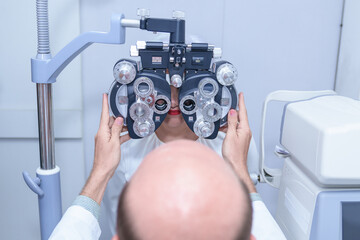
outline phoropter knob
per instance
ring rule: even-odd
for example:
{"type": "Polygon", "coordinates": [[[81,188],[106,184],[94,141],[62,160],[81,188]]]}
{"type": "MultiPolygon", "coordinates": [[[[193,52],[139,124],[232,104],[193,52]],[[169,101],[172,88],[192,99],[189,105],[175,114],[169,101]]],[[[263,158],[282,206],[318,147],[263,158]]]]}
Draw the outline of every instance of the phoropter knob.
{"type": "Polygon", "coordinates": [[[172,85],[177,88],[181,87],[182,83],[182,79],[180,75],[176,74],[175,74],[171,77],[170,81],[171,85],[172,85]]]}
{"type": "Polygon", "coordinates": [[[194,125],[194,131],[197,136],[205,138],[210,136],[214,131],[215,125],[214,127],[214,123],[206,121],[205,121],[202,119],[197,119],[194,125]]]}

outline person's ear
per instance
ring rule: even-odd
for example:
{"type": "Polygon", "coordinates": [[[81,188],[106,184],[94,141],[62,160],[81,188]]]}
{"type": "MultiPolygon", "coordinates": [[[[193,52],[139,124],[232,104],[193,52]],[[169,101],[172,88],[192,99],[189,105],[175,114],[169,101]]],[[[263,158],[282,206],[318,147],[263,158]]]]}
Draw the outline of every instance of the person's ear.
{"type": "MultiPolygon", "coordinates": [[[[252,233],[250,236],[250,240],[256,240],[256,239],[252,233]]],[[[114,240],[114,239],[113,238],[113,240],[114,240]]]]}
{"type": "Polygon", "coordinates": [[[113,236],[112,239],[113,240],[120,240],[117,234],[113,236]]]}

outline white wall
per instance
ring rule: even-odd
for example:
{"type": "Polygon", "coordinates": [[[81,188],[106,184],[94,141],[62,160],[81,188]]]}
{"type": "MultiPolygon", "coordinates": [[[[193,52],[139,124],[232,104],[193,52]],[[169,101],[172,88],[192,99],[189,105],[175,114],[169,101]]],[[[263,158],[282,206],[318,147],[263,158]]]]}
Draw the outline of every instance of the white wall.
{"type": "Polygon", "coordinates": [[[359,21],[360,1],[354,0],[345,0],[344,10],[343,25],[341,37],[340,50],[339,55],[337,76],[336,81],[336,90],[339,94],[360,100],[360,28],[359,21]]]}
{"type": "MultiPolygon", "coordinates": [[[[188,39],[196,37],[223,49],[223,58],[233,63],[239,71],[238,90],[245,93],[250,123],[255,140],[258,144],[261,108],[263,100],[269,92],[280,89],[308,90],[333,89],[334,84],[343,0],[296,0],[290,1],[280,0],[266,1],[268,0],[184,1],[171,2],[158,0],[148,1],[83,0],[79,3],[72,0],[54,1],[50,0],[50,40],[53,54],[79,33],[94,30],[108,31],[111,13],[124,13],[127,18],[137,18],[136,9],[140,7],[149,8],[153,17],[171,17],[172,10],[183,10],[186,14],[186,33],[188,39]]],[[[21,170],[27,170],[34,175],[39,163],[36,135],[36,113],[35,85],[30,82],[30,58],[36,54],[36,35],[35,2],[23,1],[4,1],[0,2],[0,9],[6,9],[0,16],[0,25],[3,32],[0,42],[0,187],[3,196],[0,206],[0,239],[39,239],[37,200],[35,196],[24,184],[21,175],[21,170]]],[[[101,93],[107,92],[113,79],[112,68],[117,59],[129,56],[129,47],[138,40],[150,40],[159,36],[136,29],[127,29],[126,45],[116,46],[94,44],[82,54],[82,63],[78,57],[60,76],[54,87],[54,106],[55,112],[69,121],[58,121],[55,126],[56,144],[56,159],[62,170],[63,209],[68,206],[79,191],[84,181],[83,161],[86,160],[86,172],[89,172],[93,157],[94,136],[98,127],[101,108],[101,93]],[[76,112],[70,116],[74,118],[69,120],[68,111],[76,112]]],[[[266,142],[266,149],[270,166],[281,166],[282,162],[273,157],[272,151],[279,138],[279,123],[281,115],[281,104],[272,104],[269,109],[269,118],[266,142]]],[[[277,191],[266,185],[259,185],[258,189],[270,210],[274,213],[276,206],[277,191]]],[[[105,229],[101,239],[109,239],[109,233],[105,229]]]]}

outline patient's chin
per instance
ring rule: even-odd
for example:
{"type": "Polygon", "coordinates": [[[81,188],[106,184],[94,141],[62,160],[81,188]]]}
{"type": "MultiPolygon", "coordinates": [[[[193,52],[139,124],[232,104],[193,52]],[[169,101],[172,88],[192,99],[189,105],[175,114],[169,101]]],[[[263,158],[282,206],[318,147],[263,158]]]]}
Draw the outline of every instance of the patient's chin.
{"type": "Polygon", "coordinates": [[[169,128],[176,128],[182,126],[184,124],[186,124],[181,114],[177,115],[170,115],[168,114],[165,119],[163,123],[164,124],[169,128]]]}

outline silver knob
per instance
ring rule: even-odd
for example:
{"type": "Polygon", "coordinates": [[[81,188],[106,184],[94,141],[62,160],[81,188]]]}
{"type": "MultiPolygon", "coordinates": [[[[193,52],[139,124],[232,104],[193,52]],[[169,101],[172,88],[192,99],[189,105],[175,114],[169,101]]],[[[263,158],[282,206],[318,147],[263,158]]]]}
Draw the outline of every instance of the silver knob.
{"type": "Polygon", "coordinates": [[[182,83],[182,79],[180,75],[176,74],[175,74],[171,77],[170,81],[171,85],[172,85],[177,88],[181,87],[182,83]]]}
{"type": "Polygon", "coordinates": [[[218,69],[217,68],[216,76],[219,83],[225,86],[229,86],[233,84],[236,80],[238,76],[238,73],[236,69],[232,64],[228,63],[223,63],[225,64],[220,65],[218,69]]]}
{"type": "Polygon", "coordinates": [[[222,109],[220,105],[218,103],[214,102],[215,103],[209,103],[205,104],[205,105],[202,110],[202,113],[205,121],[211,122],[215,122],[219,120],[221,118],[222,114],[222,109]]]}
{"type": "Polygon", "coordinates": [[[203,137],[204,136],[210,136],[212,132],[211,128],[210,130],[210,127],[207,126],[203,126],[200,131],[201,131],[203,137]]]}
{"type": "Polygon", "coordinates": [[[132,82],[135,79],[136,75],[136,70],[133,64],[125,60],[119,62],[114,66],[113,73],[115,80],[122,84],[128,84],[132,82]]]}
{"type": "Polygon", "coordinates": [[[149,118],[150,114],[150,109],[148,105],[142,102],[136,102],[131,105],[129,109],[129,113],[131,118],[136,121],[137,120],[141,120],[149,118]]]}
{"type": "Polygon", "coordinates": [[[172,14],[172,16],[174,19],[178,19],[181,20],[185,18],[185,13],[182,11],[180,11],[174,10],[172,14]]]}
{"type": "Polygon", "coordinates": [[[197,136],[205,138],[210,136],[214,131],[215,125],[214,127],[214,123],[209,122],[202,119],[199,119],[195,122],[194,127],[194,131],[197,136]]]}
{"type": "Polygon", "coordinates": [[[141,117],[145,114],[145,110],[143,108],[139,107],[135,109],[135,114],[138,115],[136,116],[140,118],[141,117]]]}
{"type": "Polygon", "coordinates": [[[149,135],[150,131],[150,124],[147,122],[143,122],[145,123],[140,123],[138,126],[138,130],[140,135],[143,137],[144,137],[148,135],[149,135]]]}
{"type": "Polygon", "coordinates": [[[143,19],[144,19],[150,16],[150,12],[149,9],[139,8],[137,10],[137,16],[140,16],[142,20],[143,19]]]}
{"type": "Polygon", "coordinates": [[[135,120],[133,127],[135,134],[140,137],[145,137],[151,134],[155,131],[155,125],[152,119],[149,118],[149,119],[138,121],[139,120],[135,120]]]}

